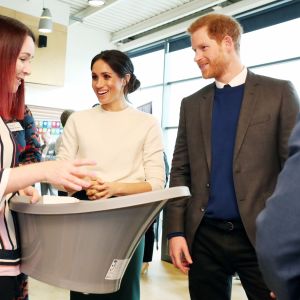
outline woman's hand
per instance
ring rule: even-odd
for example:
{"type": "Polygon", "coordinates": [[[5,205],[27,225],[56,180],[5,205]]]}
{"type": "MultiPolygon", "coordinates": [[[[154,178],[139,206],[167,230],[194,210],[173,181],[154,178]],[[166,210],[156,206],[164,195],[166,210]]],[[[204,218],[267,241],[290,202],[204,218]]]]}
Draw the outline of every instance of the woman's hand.
{"type": "Polygon", "coordinates": [[[122,196],[129,195],[146,192],[153,190],[151,186],[148,182],[124,183],[126,182],[105,182],[99,178],[91,178],[91,182],[90,187],[86,190],[87,195],[90,200],[105,199],[114,196],[122,196]]]}
{"type": "Polygon", "coordinates": [[[92,178],[90,182],[91,183],[89,188],[87,189],[86,193],[87,195],[90,200],[103,199],[109,198],[113,196],[117,193],[117,189],[118,183],[116,182],[105,182],[99,178],[92,178]]]}
{"type": "Polygon", "coordinates": [[[31,186],[29,186],[19,191],[20,196],[27,196],[31,197],[30,202],[32,203],[36,203],[39,199],[40,196],[38,190],[31,186]]]}
{"type": "Polygon", "coordinates": [[[83,166],[94,166],[96,162],[89,160],[77,160],[73,161],[48,161],[40,164],[45,164],[45,181],[57,186],[63,186],[66,190],[79,191],[83,189],[89,188],[91,184],[89,178],[94,177],[94,172],[88,170],[83,166]]]}
{"type": "Polygon", "coordinates": [[[78,191],[88,188],[90,185],[89,177],[95,177],[95,173],[84,167],[93,166],[97,163],[90,160],[76,160],[74,161],[49,161],[30,164],[10,169],[9,176],[4,195],[21,190],[37,182],[45,181],[57,187],[64,187],[69,190],[78,191]]]}

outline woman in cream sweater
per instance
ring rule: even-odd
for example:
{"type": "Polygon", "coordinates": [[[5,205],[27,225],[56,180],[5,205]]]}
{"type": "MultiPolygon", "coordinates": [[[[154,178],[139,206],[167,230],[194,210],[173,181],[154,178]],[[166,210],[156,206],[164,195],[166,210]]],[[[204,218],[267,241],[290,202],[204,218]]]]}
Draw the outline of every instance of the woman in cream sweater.
{"type": "MultiPolygon", "coordinates": [[[[163,154],[163,146],[160,126],[153,116],[139,111],[130,106],[126,100],[128,93],[134,92],[140,85],[134,74],[134,70],[131,60],[123,52],[116,50],[106,50],[95,56],[91,62],[92,80],[92,87],[99,101],[100,105],[88,110],[74,113],[70,117],[64,129],[58,159],[65,160],[84,157],[93,158],[98,163],[94,169],[97,177],[92,179],[92,186],[80,197],[91,200],[103,199],[115,196],[127,195],[160,189],[164,188],[165,176],[163,154]]],[[[143,240],[135,252],[128,266],[122,281],[120,290],[116,293],[99,295],[93,294],[88,295],[75,292],[71,292],[71,300],[86,299],[119,299],[140,300],[139,278],[143,256],[143,240]]]]}

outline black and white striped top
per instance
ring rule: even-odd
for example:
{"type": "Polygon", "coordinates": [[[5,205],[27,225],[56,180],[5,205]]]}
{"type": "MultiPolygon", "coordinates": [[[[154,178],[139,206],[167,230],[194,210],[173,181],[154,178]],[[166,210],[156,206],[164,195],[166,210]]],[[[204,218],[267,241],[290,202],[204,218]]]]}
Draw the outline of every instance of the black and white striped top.
{"type": "Polygon", "coordinates": [[[8,128],[0,116],[0,191],[0,276],[14,276],[19,274],[20,254],[19,245],[17,237],[17,231],[16,220],[12,211],[9,210],[8,203],[11,195],[4,195],[5,190],[7,185],[10,172],[10,168],[14,167],[16,148],[14,140],[8,128]]]}

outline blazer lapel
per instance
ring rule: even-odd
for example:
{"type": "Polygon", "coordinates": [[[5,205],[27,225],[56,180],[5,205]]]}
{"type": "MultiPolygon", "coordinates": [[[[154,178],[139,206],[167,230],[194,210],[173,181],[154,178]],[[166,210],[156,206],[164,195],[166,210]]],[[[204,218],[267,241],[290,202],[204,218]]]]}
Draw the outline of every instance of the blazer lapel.
{"type": "Polygon", "coordinates": [[[200,114],[201,126],[203,141],[204,148],[205,152],[209,171],[211,170],[211,132],[212,110],[213,104],[214,88],[214,84],[209,84],[203,92],[202,98],[200,102],[200,114]]]}
{"type": "Polygon", "coordinates": [[[258,84],[255,79],[255,75],[251,72],[248,69],[248,74],[246,79],[245,86],[243,101],[241,107],[238,124],[235,144],[234,155],[234,161],[237,157],[239,152],[246,134],[248,128],[254,111],[256,100],[255,93],[255,89],[258,84]]]}

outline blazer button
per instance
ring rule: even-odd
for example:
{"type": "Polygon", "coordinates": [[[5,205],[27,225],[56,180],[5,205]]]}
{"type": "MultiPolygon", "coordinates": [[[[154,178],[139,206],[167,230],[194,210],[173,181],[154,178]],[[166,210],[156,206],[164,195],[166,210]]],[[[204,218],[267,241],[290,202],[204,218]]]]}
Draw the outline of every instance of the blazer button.
{"type": "Polygon", "coordinates": [[[210,188],[210,184],[208,182],[206,185],[206,188],[210,188]]]}

